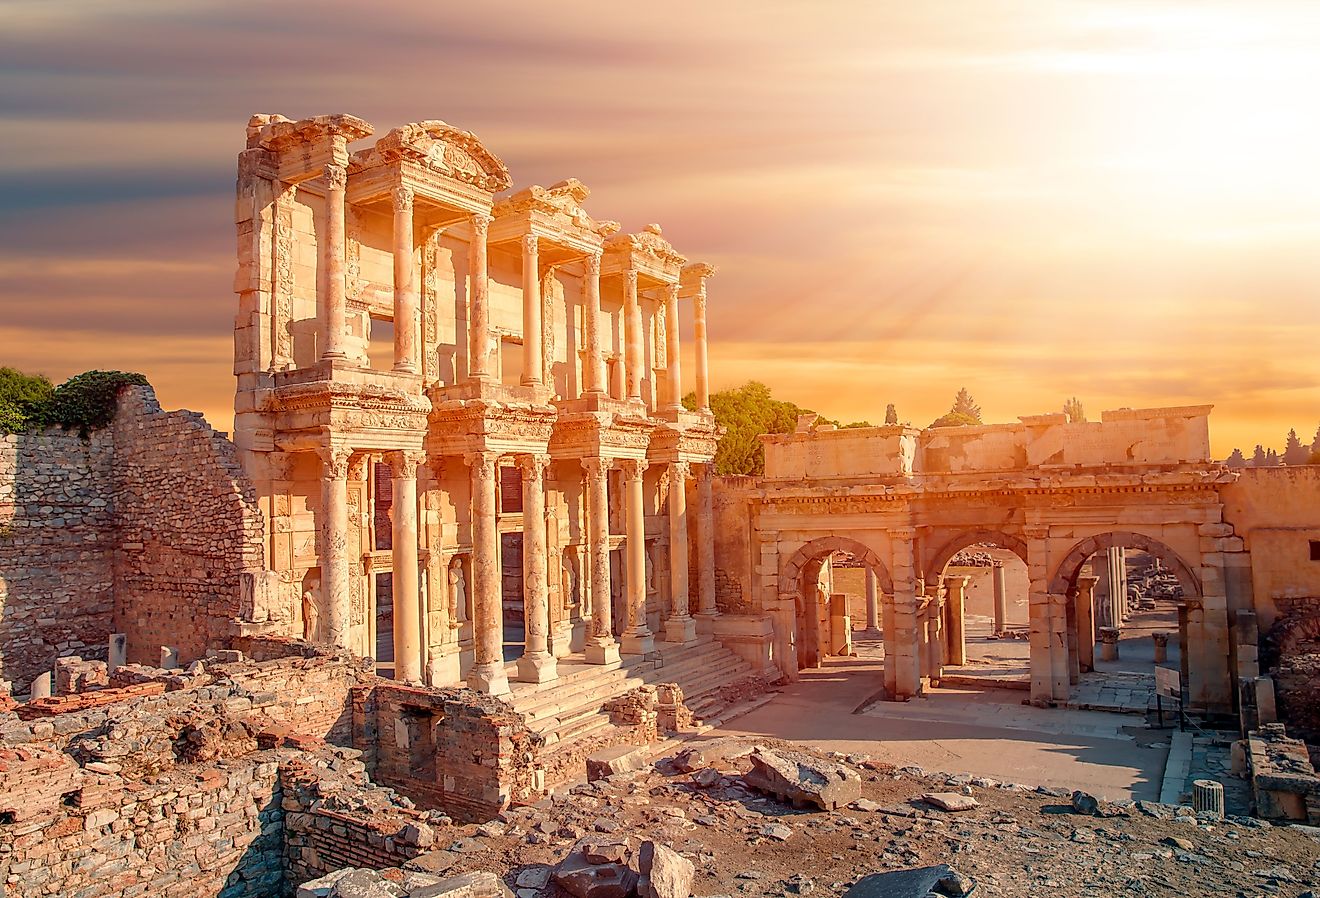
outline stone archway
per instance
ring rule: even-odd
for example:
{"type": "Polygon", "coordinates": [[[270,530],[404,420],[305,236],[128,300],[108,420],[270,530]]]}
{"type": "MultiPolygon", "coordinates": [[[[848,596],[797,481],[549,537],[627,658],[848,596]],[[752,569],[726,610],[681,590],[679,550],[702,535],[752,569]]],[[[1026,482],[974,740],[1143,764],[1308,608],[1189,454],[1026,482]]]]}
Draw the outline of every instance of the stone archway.
{"type": "Polygon", "coordinates": [[[1082,566],[1091,555],[1116,547],[1138,549],[1157,558],[1174,572],[1183,588],[1186,597],[1200,597],[1202,593],[1200,580],[1180,555],[1164,543],[1144,534],[1128,531],[1112,531],[1084,538],[1070,550],[1056,568],[1049,584],[1049,593],[1065,595],[1075,590],[1082,566]]]}
{"type": "Polygon", "coordinates": [[[990,545],[1011,551],[1027,564],[1027,543],[1021,537],[998,530],[981,529],[961,533],[946,542],[936,553],[926,571],[927,583],[939,577],[949,562],[958,552],[975,545],[990,545]]]}
{"type": "Polygon", "coordinates": [[[892,578],[887,567],[873,549],[854,539],[838,536],[828,536],[812,540],[798,549],[782,567],[779,577],[779,595],[793,600],[793,611],[791,636],[797,669],[818,666],[820,655],[817,645],[823,635],[819,627],[818,595],[807,596],[808,587],[814,584],[826,559],[836,553],[845,553],[855,558],[874,573],[881,596],[891,596],[893,592],[892,578]]]}

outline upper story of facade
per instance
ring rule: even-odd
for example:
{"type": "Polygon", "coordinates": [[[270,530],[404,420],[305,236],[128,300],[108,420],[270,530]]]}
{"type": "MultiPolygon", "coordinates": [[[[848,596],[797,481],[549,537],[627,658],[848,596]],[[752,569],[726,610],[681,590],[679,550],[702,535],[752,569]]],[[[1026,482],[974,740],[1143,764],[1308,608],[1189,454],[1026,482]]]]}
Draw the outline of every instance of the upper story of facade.
{"type": "MultiPolygon", "coordinates": [[[[237,206],[239,312],[235,323],[236,438],[246,450],[273,449],[276,434],[298,428],[323,432],[353,421],[332,414],[336,404],[377,407],[401,431],[424,432],[431,410],[456,403],[517,404],[570,411],[607,409],[639,420],[709,424],[705,335],[706,282],[715,269],[677,253],[656,224],[625,234],[617,222],[596,219],[582,207],[590,191],[576,179],[511,192],[508,168],[474,135],[435,120],[403,125],[374,141],[370,124],[345,114],[295,121],[259,114],[249,122],[246,148],[239,156],[237,206]],[[683,380],[680,322],[690,320],[696,371],[683,380]],[[684,388],[697,393],[697,414],[682,411],[684,388]]],[[[378,448],[406,448],[384,435],[378,448]]]]}
{"type": "Polygon", "coordinates": [[[1102,412],[1101,421],[1072,421],[1063,413],[1023,416],[1018,423],[928,428],[924,430],[905,425],[839,429],[803,420],[794,434],[763,435],[766,487],[790,486],[807,482],[869,483],[910,487],[1000,483],[1010,487],[1016,482],[1115,476],[1127,477],[1219,475],[1221,467],[1211,459],[1208,422],[1211,405],[1148,409],[1122,409],[1102,412]]]}

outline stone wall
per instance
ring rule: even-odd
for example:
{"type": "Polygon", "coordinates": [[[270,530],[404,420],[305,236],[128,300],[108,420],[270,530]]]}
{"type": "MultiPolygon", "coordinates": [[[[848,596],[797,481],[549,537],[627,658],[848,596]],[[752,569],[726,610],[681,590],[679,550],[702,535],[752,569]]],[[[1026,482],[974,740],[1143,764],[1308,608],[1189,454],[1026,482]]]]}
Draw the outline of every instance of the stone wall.
{"type": "Polygon", "coordinates": [[[116,540],[112,478],[113,442],[109,432],[97,432],[84,442],[75,434],[53,429],[38,434],[0,435],[0,680],[12,680],[16,692],[24,693],[33,678],[52,668],[57,657],[75,654],[104,657],[106,640],[112,629],[114,585],[113,550],[116,540]]]}
{"type": "Polygon", "coordinates": [[[181,664],[202,657],[208,647],[224,644],[241,612],[242,576],[263,570],[263,523],[253,486],[243,474],[234,445],[208,425],[200,414],[186,411],[162,412],[150,388],[135,387],[123,391],[113,427],[115,501],[119,531],[115,586],[115,622],[118,630],[129,634],[129,661],[156,663],[162,645],[178,647],[181,664]]]}

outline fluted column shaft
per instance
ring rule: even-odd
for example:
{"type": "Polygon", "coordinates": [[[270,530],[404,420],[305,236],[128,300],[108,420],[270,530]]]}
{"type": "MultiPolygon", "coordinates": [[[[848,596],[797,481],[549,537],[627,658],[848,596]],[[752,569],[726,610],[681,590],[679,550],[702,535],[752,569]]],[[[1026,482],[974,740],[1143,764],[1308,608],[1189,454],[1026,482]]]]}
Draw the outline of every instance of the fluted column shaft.
{"type": "Polygon", "coordinates": [[[351,449],[336,447],[317,450],[323,464],[321,483],[321,521],[319,526],[322,600],[326,623],[321,629],[326,642],[342,648],[350,648],[351,595],[349,587],[349,568],[347,546],[348,517],[347,476],[351,449]]]}
{"type": "Polygon", "coordinates": [[[400,187],[393,190],[394,333],[394,370],[403,373],[415,373],[419,370],[418,355],[419,303],[414,258],[414,193],[410,188],[400,187]]]}
{"type": "Polygon", "coordinates": [[[680,643],[692,642],[696,637],[695,622],[690,613],[689,604],[689,555],[686,495],[686,482],[690,466],[685,462],[674,462],[670,464],[668,501],[669,521],[669,547],[671,598],[671,611],[665,626],[665,637],[667,642],[680,643]]]}
{"type": "Polygon", "coordinates": [[[408,452],[395,452],[388,458],[393,476],[392,529],[392,580],[394,611],[394,653],[395,679],[407,682],[422,682],[421,613],[420,597],[416,474],[419,463],[424,460],[424,454],[408,452]]]}
{"type": "Polygon", "coordinates": [[[696,294],[694,302],[694,320],[696,397],[698,408],[703,411],[710,411],[710,396],[708,374],[706,308],[707,300],[704,284],[696,294]]]}
{"type": "Polygon", "coordinates": [[[642,460],[626,460],[621,463],[625,477],[627,494],[626,577],[628,627],[621,644],[621,652],[628,654],[644,654],[656,650],[654,637],[648,626],[646,615],[646,568],[643,476],[647,466],[642,460]]]}
{"type": "Polygon", "coordinates": [[[549,455],[528,454],[519,457],[518,461],[522,474],[523,522],[523,565],[525,649],[518,662],[518,679],[530,682],[546,682],[557,678],[557,662],[549,650],[549,600],[547,580],[547,536],[545,510],[545,472],[550,462],[549,455]]]}
{"type": "Polygon", "coordinates": [[[623,310],[625,327],[624,358],[624,365],[628,370],[628,398],[640,400],[642,396],[642,305],[637,298],[637,272],[631,270],[623,272],[623,310]]]}
{"type": "Polygon", "coordinates": [[[541,285],[539,266],[539,241],[537,235],[529,233],[523,236],[522,252],[523,330],[523,370],[521,382],[526,385],[541,385],[543,381],[543,335],[541,285]]]}
{"type": "Polygon", "coordinates": [[[593,253],[586,256],[584,262],[584,280],[583,287],[585,354],[583,361],[583,393],[599,395],[605,392],[604,381],[604,367],[602,353],[602,316],[600,306],[600,253],[593,253]]]}
{"type": "Polygon", "coordinates": [[[469,379],[485,381],[493,378],[490,369],[490,322],[487,247],[488,228],[492,217],[484,214],[473,214],[472,219],[472,233],[469,251],[470,270],[469,275],[470,302],[469,325],[469,379]]]}
{"type": "Polygon", "coordinates": [[[471,688],[492,694],[503,694],[509,691],[503,656],[502,581],[498,555],[498,537],[496,511],[496,468],[499,455],[493,452],[475,452],[468,456],[472,480],[472,517],[475,662],[467,677],[471,688]]]}
{"type": "Polygon", "coordinates": [[[588,540],[588,559],[592,612],[591,631],[585,646],[586,662],[599,664],[612,663],[619,660],[619,648],[613,634],[611,587],[609,559],[609,514],[607,485],[609,462],[605,459],[596,457],[582,459],[586,479],[588,540]]]}
{"type": "Polygon", "coordinates": [[[344,166],[327,165],[324,170],[326,185],[322,230],[323,237],[320,246],[324,283],[321,316],[324,329],[321,359],[346,359],[346,307],[344,266],[346,189],[347,171],[344,166]]]}
{"type": "Polygon", "coordinates": [[[683,392],[681,366],[681,351],[679,309],[679,283],[667,285],[665,305],[665,329],[667,378],[668,386],[667,409],[675,411],[681,410],[683,392]]]}
{"type": "Polygon", "coordinates": [[[698,510],[697,515],[697,536],[698,602],[699,614],[712,617],[719,614],[716,599],[715,554],[713,491],[714,464],[708,463],[700,466],[697,483],[698,510]]]}

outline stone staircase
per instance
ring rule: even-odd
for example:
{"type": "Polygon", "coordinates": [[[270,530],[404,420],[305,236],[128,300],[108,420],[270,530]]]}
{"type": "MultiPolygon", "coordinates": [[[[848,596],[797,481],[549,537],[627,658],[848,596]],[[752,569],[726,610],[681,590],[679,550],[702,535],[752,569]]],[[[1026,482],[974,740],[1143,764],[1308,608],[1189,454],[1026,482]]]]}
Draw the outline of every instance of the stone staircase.
{"type": "Polygon", "coordinates": [[[643,685],[677,683],[683,690],[685,703],[699,721],[721,709],[720,688],[752,676],[752,665],[707,635],[691,645],[658,644],[658,651],[648,656],[625,656],[621,664],[592,666],[575,659],[560,659],[558,680],[543,684],[511,682],[511,705],[526,715],[530,726],[545,737],[547,749],[577,741],[606,737],[605,730],[611,726],[609,716],[601,707],[610,699],[643,685]]]}

